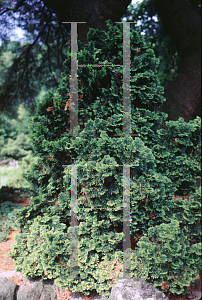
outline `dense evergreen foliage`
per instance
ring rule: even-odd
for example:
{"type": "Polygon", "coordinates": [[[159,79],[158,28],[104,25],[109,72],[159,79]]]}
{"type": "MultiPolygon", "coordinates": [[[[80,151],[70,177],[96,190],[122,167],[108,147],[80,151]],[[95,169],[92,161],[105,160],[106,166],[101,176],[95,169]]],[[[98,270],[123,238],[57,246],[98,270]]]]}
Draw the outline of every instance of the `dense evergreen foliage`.
{"type": "MultiPolygon", "coordinates": [[[[175,293],[184,293],[189,283],[194,281],[200,267],[200,255],[198,250],[201,242],[198,234],[200,219],[200,202],[195,180],[200,173],[200,117],[186,124],[183,119],[166,123],[168,129],[159,129],[166,115],[156,109],[165,101],[157,75],[158,60],[138,32],[131,30],[131,70],[130,74],[131,98],[131,120],[132,134],[140,135],[136,137],[122,135],[123,99],[122,67],[78,68],[78,82],[79,132],[78,136],[70,136],[69,112],[70,96],[70,56],[64,63],[66,70],[57,93],[49,92],[49,96],[37,105],[37,114],[33,118],[31,141],[39,161],[26,176],[38,196],[31,198],[30,207],[25,207],[17,213],[17,223],[22,232],[16,235],[15,242],[9,255],[14,259],[18,271],[33,278],[39,276],[43,278],[56,278],[55,283],[63,287],[89,295],[94,289],[101,295],[109,296],[113,278],[112,271],[115,267],[114,262],[123,262],[122,252],[123,182],[123,165],[132,165],[130,170],[131,236],[140,241],[137,248],[132,247],[131,273],[138,276],[140,268],[135,262],[135,255],[139,255],[144,263],[141,266],[146,280],[152,279],[152,284],[158,286],[166,279],[175,293]],[[70,210],[77,211],[71,205],[71,164],[77,165],[78,231],[79,252],[78,257],[78,277],[70,277],[70,256],[71,252],[70,241],[71,234],[70,219],[70,210]],[[176,204],[173,195],[194,195],[192,199],[176,208],[176,204]],[[174,264],[169,261],[174,252],[179,253],[180,241],[186,241],[183,250],[186,262],[179,254],[174,264]],[[153,271],[153,261],[148,259],[148,250],[158,263],[158,277],[153,271]],[[183,271],[189,265],[191,271],[186,278],[186,285],[179,287],[184,277],[183,271]],[[179,276],[174,284],[172,275],[177,272],[179,276]],[[160,247],[160,256],[156,257],[156,248],[160,247]],[[160,242],[155,238],[155,230],[160,236],[160,242]],[[195,214],[191,221],[190,216],[193,209],[195,214]],[[191,246],[192,254],[187,254],[191,246]],[[107,271],[106,265],[113,269],[107,271]],[[113,137],[117,133],[121,137],[113,137]],[[154,247],[150,247],[149,243],[153,243],[154,247]]],[[[123,28],[121,23],[114,28],[108,19],[108,32],[91,29],[88,34],[89,43],[85,45],[79,42],[78,64],[123,64],[123,28]]]]}

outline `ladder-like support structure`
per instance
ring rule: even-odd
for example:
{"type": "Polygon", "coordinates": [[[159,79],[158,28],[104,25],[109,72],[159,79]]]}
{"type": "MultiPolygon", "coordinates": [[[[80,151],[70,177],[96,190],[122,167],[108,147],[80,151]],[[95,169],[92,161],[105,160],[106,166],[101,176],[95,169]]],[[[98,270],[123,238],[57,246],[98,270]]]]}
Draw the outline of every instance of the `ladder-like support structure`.
{"type": "MultiPolygon", "coordinates": [[[[135,22],[123,22],[123,60],[123,65],[106,65],[102,64],[98,65],[78,65],[77,58],[78,47],[77,40],[77,23],[87,23],[85,22],[61,22],[64,23],[71,23],[71,72],[70,101],[70,136],[78,136],[78,92],[77,71],[78,67],[89,67],[87,66],[96,67],[123,67],[123,135],[132,136],[138,136],[138,134],[131,134],[131,112],[130,89],[130,24],[135,22]]],[[[123,232],[126,236],[123,240],[123,276],[127,278],[131,278],[130,267],[131,243],[130,240],[130,167],[135,165],[116,165],[119,166],[123,166],[123,232]]],[[[70,277],[76,277],[78,273],[78,240],[76,231],[77,219],[78,208],[77,203],[77,165],[71,165],[71,242],[70,243],[75,250],[70,256],[70,277]],[[73,267],[71,269],[71,265],[75,265],[76,261],[77,268],[73,267]]],[[[70,166],[70,165],[62,165],[65,166],[70,166]]],[[[119,136],[118,134],[113,136],[119,136]]],[[[118,23],[122,23],[122,22],[115,22],[118,23]]]]}

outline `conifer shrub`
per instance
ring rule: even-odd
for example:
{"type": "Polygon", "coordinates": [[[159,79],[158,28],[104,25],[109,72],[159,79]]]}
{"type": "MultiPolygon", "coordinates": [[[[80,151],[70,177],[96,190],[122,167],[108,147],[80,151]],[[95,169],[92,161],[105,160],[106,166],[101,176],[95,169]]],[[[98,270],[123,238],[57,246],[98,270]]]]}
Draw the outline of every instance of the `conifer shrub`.
{"type": "Polygon", "coordinates": [[[189,241],[191,245],[194,244],[201,243],[201,188],[200,186],[193,195],[185,199],[182,199],[182,197],[177,198],[173,203],[173,218],[179,221],[180,227],[183,231],[184,234],[189,241]]]}
{"type": "Polygon", "coordinates": [[[157,168],[160,173],[165,174],[169,178],[170,178],[176,188],[175,195],[181,196],[190,195],[194,195],[196,188],[196,178],[201,178],[201,118],[197,116],[195,120],[191,120],[187,123],[181,118],[178,119],[178,121],[172,121],[166,122],[167,130],[163,129],[158,130],[158,137],[159,141],[153,146],[153,150],[152,152],[156,159],[157,168]]]}
{"type": "Polygon", "coordinates": [[[198,274],[201,267],[201,243],[194,243],[190,244],[189,240],[180,227],[179,221],[174,219],[169,223],[165,223],[149,228],[148,233],[140,238],[137,249],[132,253],[131,262],[132,277],[138,277],[147,280],[157,288],[162,289],[166,292],[168,291],[173,294],[185,294],[190,292],[186,289],[193,283],[194,285],[196,278],[196,274],[198,274]]]}
{"type": "MultiPolygon", "coordinates": [[[[78,136],[71,136],[69,119],[71,61],[69,56],[64,63],[66,70],[57,93],[49,92],[49,96],[37,105],[37,114],[33,118],[31,141],[38,161],[25,178],[31,182],[31,189],[38,195],[31,198],[30,206],[18,210],[16,223],[22,231],[15,238],[15,242],[9,255],[14,259],[18,271],[29,277],[55,278],[55,283],[64,288],[68,288],[75,292],[81,292],[88,296],[94,289],[103,296],[109,296],[112,287],[121,275],[121,271],[116,274],[117,263],[123,262],[122,243],[124,234],[122,230],[123,210],[123,165],[130,165],[130,179],[131,183],[130,196],[131,219],[130,227],[132,236],[138,239],[151,233],[154,228],[166,230],[172,219],[178,218],[173,226],[183,221],[183,216],[190,216],[190,211],[183,206],[178,212],[172,210],[176,207],[173,198],[176,191],[180,193],[197,191],[194,185],[199,167],[196,156],[189,157],[190,152],[198,151],[200,119],[196,119],[188,126],[182,148],[180,138],[179,145],[169,135],[171,128],[168,121],[168,131],[159,128],[167,115],[156,109],[164,102],[163,89],[159,84],[156,68],[158,61],[143,39],[137,32],[132,30],[133,25],[131,23],[131,80],[131,120],[132,134],[140,135],[136,137],[122,135],[123,104],[122,67],[78,68],[78,106],[79,132],[78,136]],[[75,207],[71,207],[71,164],[77,165],[78,227],[78,263],[75,261],[74,267],[78,266],[78,277],[70,276],[70,253],[75,250],[75,245],[70,245],[71,229],[70,219],[71,211],[77,212],[75,207]],[[169,156],[169,151],[177,152],[179,163],[186,158],[187,165],[180,169],[179,181],[169,156]],[[186,185],[180,183],[186,180],[182,174],[187,169],[191,183],[186,185]],[[113,137],[116,133],[121,137],[113,137]]],[[[114,27],[109,19],[107,22],[108,32],[91,29],[88,34],[89,43],[85,45],[79,41],[78,64],[123,64],[123,26],[117,23],[114,27]]],[[[182,120],[175,123],[179,129],[174,130],[174,137],[178,138],[183,134],[182,128],[186,123],[182,120]]],[[[195,224],[191,230],[189,219],[186,229],[195,231],[195,224]]],[[[145,263],[145,275],[149,268],[145,263]]],[[[167,246],[162,243],[162,249],[167,246]]],[[[179,263],[180,269],[184,266],[179,263]]]]}

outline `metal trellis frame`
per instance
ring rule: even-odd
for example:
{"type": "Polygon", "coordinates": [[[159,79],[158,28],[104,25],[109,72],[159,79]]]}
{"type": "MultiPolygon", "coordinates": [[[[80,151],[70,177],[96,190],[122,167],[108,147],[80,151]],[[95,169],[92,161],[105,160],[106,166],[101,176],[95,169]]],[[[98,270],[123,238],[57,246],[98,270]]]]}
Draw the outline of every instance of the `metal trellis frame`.
{"type": "MultiPolygon", "coordinates": [[[[113,135],[116,136],[138,136],[138,134],[131,134],[131,112],[130,89],[127,87],[130,87],[130,23],[136,23],[134,22],[114,22],[117,23],[123,23],[123,65],[106,65],[102,64],[88,65],[90,64],[82,65],[78,65],[77,56],[78,49],[77,36],[77,23],[87,23],[85,22],[62,22],[63,23],[71,23],[71,74],[70,97],[70,136],[78,136],[78,90],[77,73],[78,67],[89,67],[87,66],[96,67],[123,67],[123,135],[113,135]]],[[[123,276],[127,278],[131,278],[130,267],[131,244],[130,239],[130,167],[135,165],[116,165],[119,166],[123,166],[123,231],[125,235],[125,241],[123,238],[123,276]]],[[[78,274],[78,240],[76,231],[77,219],[78,206],[77,193],[77,166],[85,166],[83,165],[62,165],[65,166],[71,166],[71,239],[70,246],[73,250],[70,256],[70,276],[75,278],[78,274]]]]}

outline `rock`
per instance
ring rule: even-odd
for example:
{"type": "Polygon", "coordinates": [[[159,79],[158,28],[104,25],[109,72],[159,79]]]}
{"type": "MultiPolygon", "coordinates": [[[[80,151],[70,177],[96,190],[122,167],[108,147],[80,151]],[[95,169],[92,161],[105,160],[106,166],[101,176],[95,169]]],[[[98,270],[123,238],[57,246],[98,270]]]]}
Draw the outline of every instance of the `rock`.
{"type": "Polygon", "coordinates": [[[168,300],[168,298],[160,291],[155,288],[155,287],[143,280],[138,278],[129,278],[131,279],[125,278],[120,278],[115,286],[113,286],[109,300],[161,300],[168,300]]]}
{"type": "MultiPolygon", "coordinates": [[[[0,300],[107,300],[106,298],[102,297],[96,293],[87,297],[80,293],[76,292],[73,293],[69,290],[61,288],[54,284],[54,279],[49,279],[45,280],[39,279],[30,279],[30,280],[26,277],[24,277],[22,286],[18,287],[15,282],[11,281],[5,277],[0,277],[0,300]]],[[[138,278],[119,278],[117,283],[112,288],[110,296],[108,300],[168,300],[168,298],[160,291],[150,284],[143,280],[138,278]]],[[[201,293],[199,292],[195,292],[195,300],[200,299],[201,293]]]]}
{"type": "Polygon", "coordinates": [[[189,299],[200,300],[201,298],[201,292],[196,291],[192,291],[190,296],[188,296],[189,299]]]}
{"type": "Polygon", "coordinates": [[[48,299],[52,300],[56,300],[58,299],[56,293],[53,288],[54,286],[56,290],[56,287],[53,282],[53,280],[44,280],[46,281],[38,280],[40,281],[36,280],[33,282],[31,282],[26,278],[25,282],[29,283],[26,285],[21,285],[17,293],[17,297],[16,300],[48,300],[48,299]]]}
{"type": "Polygon", "coordinates": [[[14,282],[10,281],[6,278],[0,278],[0,300],[13,300],[15,299],[15,295],[16,285],[14,282]]]}
{"type": "MultiPolygon", "coordinates": [[[[63,289],[54,284],[54,279],[49,279],[45,280],[39,279],[29,279],[25,276],[23,280],[24,284],[22,284],[19,288],[15,282],[11,281],[5,277],[0,277],[0,300],[83,300],[82,294],[77,292],[72,293],[69,289],[63,289]]],[[[85,300],[107,300],[96,293],[94,296],[86,297],[85,300]]]]}

